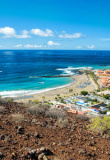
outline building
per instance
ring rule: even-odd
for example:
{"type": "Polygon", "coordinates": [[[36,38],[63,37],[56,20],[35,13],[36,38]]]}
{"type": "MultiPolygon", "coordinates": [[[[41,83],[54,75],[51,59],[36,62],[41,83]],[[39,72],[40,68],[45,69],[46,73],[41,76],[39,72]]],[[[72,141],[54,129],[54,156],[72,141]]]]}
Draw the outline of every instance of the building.
{"type": "Polygon", "coordinates": [[[106,104],[102,102],[102,103],[91,106],[91,109],[93,109],[93,111],[100,113],[101,112],[109,110],[108,109],[108,108],[107,104],[106,104]]]}

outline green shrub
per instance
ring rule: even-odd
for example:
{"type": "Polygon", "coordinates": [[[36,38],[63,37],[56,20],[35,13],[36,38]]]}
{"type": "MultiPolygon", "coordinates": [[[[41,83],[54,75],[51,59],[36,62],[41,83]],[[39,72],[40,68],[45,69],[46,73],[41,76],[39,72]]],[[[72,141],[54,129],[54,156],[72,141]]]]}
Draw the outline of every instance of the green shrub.
{"type": "Polygon", "coordinates": [[[110,111],[110,103],[106,106],[108,106],[108,110],[110,111]]]}
{"type": "Polygon", "coordinates": [[[73,90],[74,89],[69,89],[69,92],[72,92],[73,90]]]}
{"type": "Polygon", "coordinates": [[[60,102],[63,103],[63,98],[62,99],[61,97],[60,102]]]}
{"type": "Polygon", "coordinates": [[[55,100],[57,100],[57,97],[55,97],[55,100]]]}
{"type": "Polygon", "coordinates": [[[108,111],[102,111],[99,113],[104,114],[108,113],[106,112],[108,111]]]}
{"type": "Polygon", "coordinates": [[[81,91],[80,94],[85,96],[86,95],[89,93],[86,91],[81,91]]]}
{"type": "Polygon", "coordinates": [[[37,103],[38,103],[38,100],[37,99],[32,102],[37,103]]]}
{"type": "Polygon", "coordinates": [[[108,99],[109,99],[109,95],[103,95],[103,98],[108,99]]]}
{"type": "Polygon", "coordinates": [[[97,102],[97,99],[92,99],[93,102],[97,102]]]}
{"type": "Polygon", "coordinates": [[[87,125],[87,128],[90,130],[102,133],[107,133],[108,130],[110,130],[110,117],[104,116],[104,118],[97,117],[91,120],[91,124],[87,125]]]}

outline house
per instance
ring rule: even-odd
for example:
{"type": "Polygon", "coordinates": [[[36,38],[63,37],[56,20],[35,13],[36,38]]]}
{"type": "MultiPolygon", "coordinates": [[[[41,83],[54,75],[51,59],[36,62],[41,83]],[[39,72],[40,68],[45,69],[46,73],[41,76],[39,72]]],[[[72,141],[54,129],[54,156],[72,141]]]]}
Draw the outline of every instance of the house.
{"type": "Polygon", "coordinates": [[[82,97],[78,99],[78,102],[85,103],[87,102],[87,98],[82,97]]]}
{"type": "Polygon", "coordinates": [[[102,102],[102,103],[91,106],[91,109],[93,109],[93,111],[100,113],[102,111],[107,111],[108,109],[108,108],[107,104],[106,104],[102,102]]]}

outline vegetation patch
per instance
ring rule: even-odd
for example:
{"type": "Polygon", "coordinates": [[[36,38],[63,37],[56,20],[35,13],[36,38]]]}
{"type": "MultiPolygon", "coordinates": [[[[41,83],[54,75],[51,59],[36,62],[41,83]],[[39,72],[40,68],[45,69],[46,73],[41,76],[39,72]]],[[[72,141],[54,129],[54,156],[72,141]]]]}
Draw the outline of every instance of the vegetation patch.
{"type": "Polygon", "coordinates": [[[86,91],[81,91],[80,94],[85,96],[86,95],[89,93],[86,91]]]}
{"type": "Polygon", "coordinates": [[[88,121],[89,119],[89,117],[85,115],[77,115],[76,118],[81,120],[82,121],[88,121]]]}
{"type": "Polygon", "coordinates": [[[63,128],[67,127],[68,123],[68,119],[67,118],[63,119],[62,118],[58,119],[57,123],[59,127],[63,128]]]}
{"type": "Polygon", "coordinates": [[[33,105],[28,107],[28,111],[32,114],[34,115],[41,114],[45,115],[45,112],[51,107],[47,104],[33,104],[33,105]]]}
{"type": "Polygon", "coordinates": [[[23,122],[25,118],[24,117],[22,114],[16,113],[17,114],[12,114],[11,116],[13,121],[17,123],[23,122]]]}
{"type": "Polygon", "coordinates": [[[109,99],[109,95],[103,95],[103,98],[108,99],[109,99]]]}
{"type": "Polygon", "coordinates": [[[46,112],[46,116],[52,118],[58,119],[61,118],[65,118],[66,116],[66,115],[65,111],[61,110],[63,109],[51,108],[46,112]]]}
{"type": "Polygon", "coordinates": [[[91,123],[88,125],[87,126],[88,129],[96,132],[103,133],[109,133],[110,127],[110,117],[104,116],[103,118],[99,117],[97,117],[93,119],[91,119],[91,123]]]}
{"type": "Polygon", "coordinates": [[[0,112],[1,114],[4,108],[3,106],[0,106],[0,112]]]}

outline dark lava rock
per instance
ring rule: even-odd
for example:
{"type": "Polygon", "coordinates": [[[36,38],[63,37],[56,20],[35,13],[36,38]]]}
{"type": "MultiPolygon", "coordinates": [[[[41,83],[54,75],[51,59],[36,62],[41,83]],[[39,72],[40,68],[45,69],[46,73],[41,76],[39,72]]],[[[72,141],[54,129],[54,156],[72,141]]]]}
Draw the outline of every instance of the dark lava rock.
{"type": "Polygon", "coordinates": [[[40,135],[37,131],[34,136],[37,138],[40,138],[40,135]]]}
{"type": "Polygon", "coordinates": [[[85,154],[87,152],[83,149],[82,149],[80,150],[79,151],[80,154],[85,154]]]}
{"type": "Polygon", "coordinates": [[[13,159],[16,159],[17,157],[17,153],[14,153],[14,151],[11,155],[12,160],[13,159]]]}
{"type": "Polygon", "coordinates": [[[1,160],[4,156],[2,152],[0,152],[0,158],[1,160]]]}
{"type": "Polygon", "coordinates": [[[24,134],[24,128],[20,126],[18,128],[18,134],[24,134]]]}
{"type": "Polygon", "coordinates": [[[5,135],[1,135],[0,138],[0,140],[4,140],[5,139],[5,135]]]}

